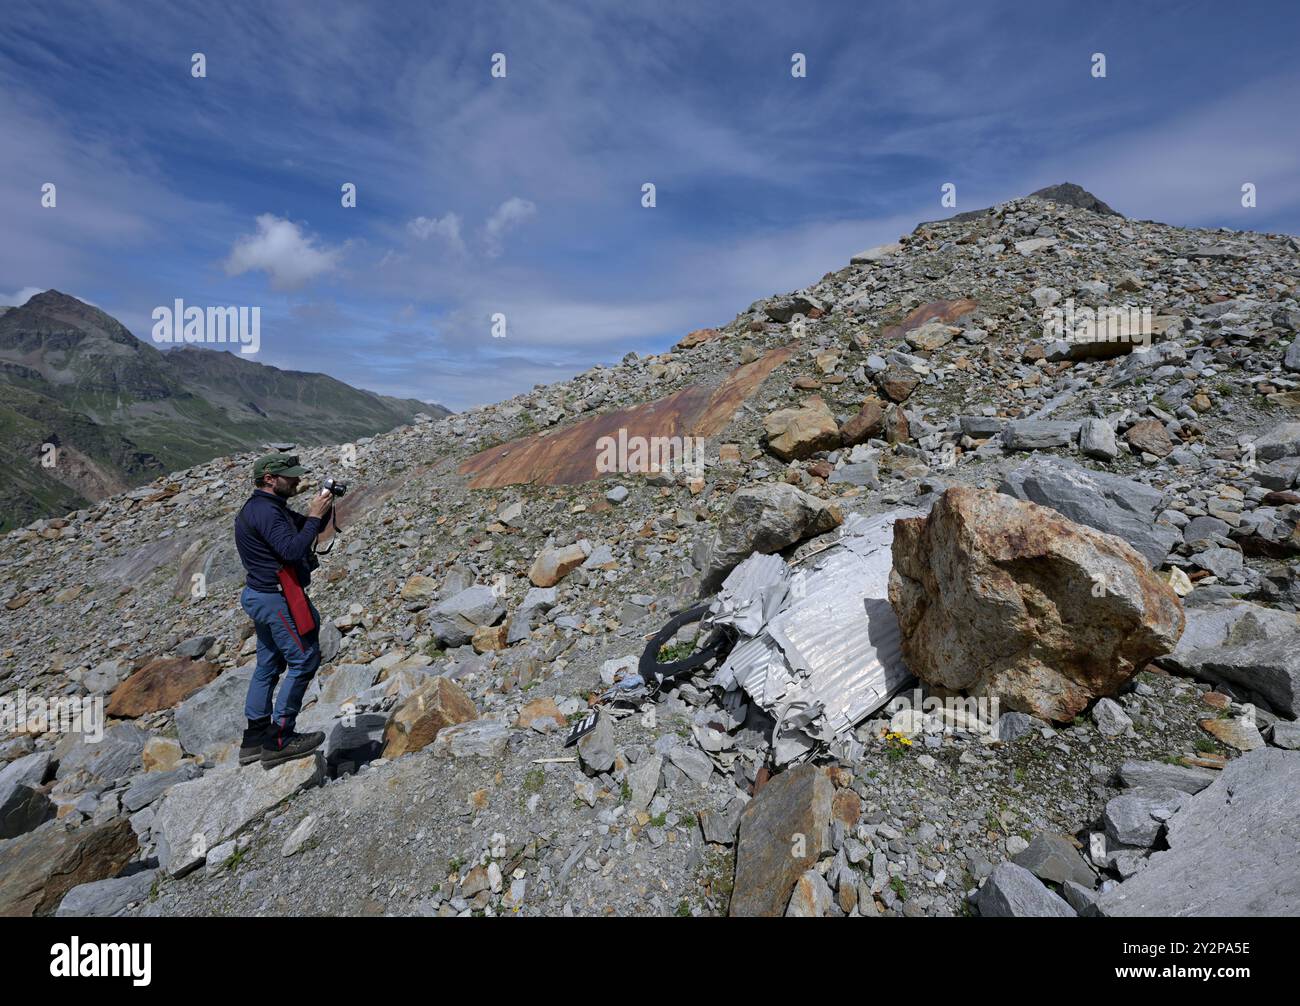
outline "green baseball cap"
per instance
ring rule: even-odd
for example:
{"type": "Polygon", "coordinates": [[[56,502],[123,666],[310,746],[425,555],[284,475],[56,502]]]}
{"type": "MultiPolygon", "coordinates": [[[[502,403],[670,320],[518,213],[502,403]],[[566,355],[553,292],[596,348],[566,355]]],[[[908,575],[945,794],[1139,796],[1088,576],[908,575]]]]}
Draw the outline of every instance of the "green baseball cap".
{"type": "Polygon", "coordinates": [[[265,474],[272,474],[287,477],[299,477],[308,473],[309,469],[299,464],[299,456],[281,453],[272,453],[263,456],[256,461],[253,471],[254,478],[260,480],[265,474]]]}

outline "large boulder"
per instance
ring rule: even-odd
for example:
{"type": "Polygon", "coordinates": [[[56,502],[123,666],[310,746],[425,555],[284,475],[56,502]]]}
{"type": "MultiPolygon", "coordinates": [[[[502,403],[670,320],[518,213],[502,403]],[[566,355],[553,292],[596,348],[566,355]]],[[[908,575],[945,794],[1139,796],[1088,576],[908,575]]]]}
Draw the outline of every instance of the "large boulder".
{"type": "Polygon", "coordinates": [[[764,420],[768,449],[777,457],[786,461],[804,458],[823,450],[833,450],[841,445],[839,426],[829,408],[821,398],[812,395],[801,407],[778,410],[768,415],[764,420]]]}
{"type": "Polygon", "coordinates": [[[840,509],[785,483],[755,485],[741,489],[733,495],[714,535],[704,567],[705,571],[700,596],[714,592],[732,569],[754,552],[773,554],[810,537],[824,533],[838,526],[843,519],[840,509]]]}
{"type": "Polygon", "coordinates": [[[1300,915],[1300,874],[1296,858],[1300,843],[1300,753],[1265,747],[1230,761],[1215,783],[1185,801],[1166,823],[1167,851],[1155,851],[1143,871],[1099,897],[1100,911],[1109,916],[1175,917],[1202,916],[1262,917],[1300,915]]]}
{"type": "Polygon", "coordinates": [[[1257,702],[1261,701],[1279,713],[1293,719],[1300,718],[1300,616],[1244,601],[1219,599],[1200,604],[1194,602],[1186,610],[1187,628],[1177,647],[1159,662],[1163,666],[1214,684],[1226,684],[1257,702]]]}
{"type": "Polygon", "coordinates": [[[1070,720],[1097,697],[1112,694],[1150,660],[1173,649],[1183,629],[1183,613],[1177,596],[1124,541],[1061,518],[1049,509],[986,490],[954,486],[945,492],[928,515],[895,523],[889,597],[901,625],[903,656],[910,670],[929,685],[995,698],[1006,708],[1057,721],[1070,720]]]}
{"type": "Polygon", "coordinates": [[[830,847],[829,833],[834,785],[825,770],[804,763],[771,779],[746,806],[740,820],[734,888],[730,905],[730,916],[778,917],[784,915],[797,881],[830,847]]]}
{"type": "Polygon", "coordinates": [[[61,821],[50,821],[35,830],[8,841],[0,842],[0,917],[47,916],[53,914],[67,893],[80,885],[113,877],[131,861],[138,848],[137,839],[128,819],[122,817],[101,825],[67,829],[61,821]]]}
{"type": "Polygon", "coordinates": [[[159,863],[172,876],[180,876],[204,863],[209,850],[235,836],[252,821],[304,789],[321,783],[324,771],[324,758],[318,754],[288,761],[267,770],[257,763],[243,768],[227,767],[210,772],[198,779],[173,786],[155,810],[152,829],[158,840],[159,863]]]}
{"type": "Polygon", "coordinates": [[[216,678],[221,673],[216,664],[203,660],[194,660],[182,657],[158,657],[148,662],[114,690],[106,707],[107,714],[116,718],[134,718],[153,712],[173,707],[216,678]]]}
{"type": "Polygon", "coordinates": [[[1013,497],[1050,507],[1073,521],[1121,538],[1134,547],[1154,567],[1159,567],[1182,535],[1176,528],[1156,523],[1155,514],[1162,498],[1159,491],[1135,481],[1105,472],[1095,472],[1064,459],[1035,456],[1005,475],[998,490],[1013,497]]]}

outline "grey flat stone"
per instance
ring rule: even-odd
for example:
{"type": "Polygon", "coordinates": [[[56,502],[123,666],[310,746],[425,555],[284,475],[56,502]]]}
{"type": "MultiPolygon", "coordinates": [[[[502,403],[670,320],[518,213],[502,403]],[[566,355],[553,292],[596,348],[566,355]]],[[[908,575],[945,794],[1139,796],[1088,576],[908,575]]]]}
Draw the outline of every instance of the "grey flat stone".
{"type": "Polygon", "coordinates": [[[1048,832],[1038,833],[1024,850],[1014,856],[1012,862],[1027,869],[1041,880],[1061,884],[1068,880],[1091,887],[1095,876],[1083,861],[1077,849],[1066,836],[1048,832]]]}
{"type": "Polygon", "coordinates": [[[1254,441],[1256,462],[1269,462],[1281,459],[1300,456],[1300,422],[1289,422],[1278,425],[1254,441]]]}
{"type": "Polygon", "coordinates": [[[1111,473],[1091,471],[1066,459],[1034,456],[1007,473],[999,487],[1003,493],[1055,509],[1069,519],[1128,541],[1154,567],[1161,565],[1181,535],[1176,528],[1156,524],[1155,515],[1162,494],[1153,488],[1111,473]]]}
{"type": "Polygon", "coordinates": [[[1154,916],[1177,917],[1220,916],[1256,917],[1300,915],[1300,876],[1296,852],[1300,844],[1300,753],[1263,747],[1230,761],[1217,781],[1190,799],[1167,823],[1168,850],[1153,853],[1145,870],[1098,899],[1102,912],[1110,916],[1154,916]]]}
{"type": "Polygon", "coordinates": [[[847,484],[875,489],[879,489],[880,485],[877,466],[871,461],[851,464],[846,464],[832,473],[828,481],[837,484],[847,484]]]}
{"type": "Polygon", "coordinates": [[[1078,435],[1080,425],[1079,421],[1027,420],[1015,420],[1007,423],[1001,434],[1003,447],[1008,450],[1031,451],[1068,446],[1078,435]]]}
{"type": "Polygon", "coordinates": [[[211,753],[241,739],[246,724],[244,708],[248,687],[254,668],[250,665],[224,673],[177,706],[175,717],[178,737],[184,750],[191,754],[211,753]]]}
{"type": "Polygon", "coordinates": [[[8,839],[33,830],[56,815],[56,807],[45,794],[37,790],[49,772],[51,755],[44,751],[27,755],[4,766],[0,771],[0,839],[8,839]]]}
{"type": "Polygon", "coordinates": [[[121,914],[129,904],[141,902],[147,899],[160,872],[154,868],[125,877],[102,880],[80,885],[69,890],[54,913],[55,917],[111,917],[121,914]]]}
{"type": "Polygon", "coordinates": [[[433,749],[436,754],[447,755],[455,758],[468,757],[496,758],[504,754],[510,735],[510,729],[506,723],[496,719],[482,718],[448,726],[439,731],[434,741],[433,749]]]}
{"type": "Polygon", "coordinates": [[[712,760],[703,752],[693,747],[684,744],[673,748],[669,755],[671,762],[676,766],[689,778],[700,785],[706,783],[712,775],[714,769],[712,760]]]}
{"type": "Polygon", "coordinates": [[[1071,881],[1066,881],[1062,886],[1062,895],[1064,899],[1075,911],[1080,917],[1095,917],[1100,915],[1098,904],[1098,895],[1089,885],[1085,886],[1071,881]]]}
{"type": "Polygon", "coordinates": [[[1107,421],[1097,418],[1089,418],[1083,420],[1080,426],[1079,439],[1080,450],[1084,455],[1106,461],[1114,460],[1120,453],[1114,430],[1107,421]]]}
{"type": "Polygon", "coordinates": [[[1135,788],[1109,800],[1103,813],[1103,823],[1108,838],[1122,846],[1149,848],[1155,843],[1165,823],[1189,798],[1188,794],[1174,788],[1135,788]]]}
{"type": "Polygon", "coordinates": [[[1271,727],[1269,740],[1274,746],[1290,750],[1300,750],[1300,722],[1288,721],[1278,721],[1271,727]]]}
{"type": "Polygon", "coordinates": [[[159,845],[159,863],[173,876],[181,876],[203,863],[212,849],[234,837],[256,818],[306,788],[320,784],[324,774],[324,760],[318,751],[312,756],[291,760],[267,770],[258,764],[240,768],[223,768],[208,773],[201,778],[173,786],[156,809],[153,825],[154,833],[162,838],[159,845]]]}
{"type": "Polygon", "coordinates": [[[974,903],[982,917],[1074,917],[1077,913],[1067,902],[1044,886],[1032,872],[1014,863],[1006,862],[997,865],[974,898],[974,903]]]}
{"type": "Polygon", "coordinates": [[[1288,718],[1300,718],[1300,616],[1244,601],[1227,599],[1201,604],[1193,603],[1185,608],[1186,628],[1175,649],[1157,662],[1161,665],[1209,682],[1229,684],[1288,718]]]}
{"type": "Polygon", "coordinates": [[[1197,767],[1176,765],[1153,761],[1125,761],[1118,772],[1121,783],[1128,788],[1171,788],[1190,794],[1198,793],[1213,783],[1219,774],[1216,770],[1197,767]]]}
{"type": "Polygon", "coordinates": [[[147,772],[135,777],[128,786],[122,800],[122,806],[129,813],[134,813],[149,805],[162,796],[174,785],[192,780],[202,774],[202,770],[194,763],[185,763],[174,770],[166,772],[147,772]]]}
{"type": "MultiPolygon", "coordinates": [[[[142,753],[149,734],[132,723],[120,723],[105,730],[102,738],[97,742],[84,735],[69,735],[58,747],[59,765],[55,775],[62,781],[80,772],[89,782],[114,783],[140,770],[142,753]]],[[[242,717],[242,699],[240,707],[242,717]]]]}

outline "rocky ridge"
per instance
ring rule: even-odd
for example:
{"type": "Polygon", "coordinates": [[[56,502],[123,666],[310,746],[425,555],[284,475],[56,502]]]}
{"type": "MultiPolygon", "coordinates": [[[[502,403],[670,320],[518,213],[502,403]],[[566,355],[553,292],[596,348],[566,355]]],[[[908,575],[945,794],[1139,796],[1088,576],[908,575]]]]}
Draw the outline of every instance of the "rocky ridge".
{"type": "MultiPolygon", "coordinates": [[[[1296,238],[1281,235],[1187,230],[1026,198],[969,218],[927,224],[800,291],[754,303],[727,325],[692,333],[669,353],[625,359],[496,405],[358,440],[351,470],[336,447],[305,450],[305,463],[353,483],[338,516],[344,532],[312,582],[328,656],[301,721],[330,733],[322,757],[270,772],[231,764],[252,650],[250,627],[234,601],[242,578],[228,533],[255,454],[219,459],[8,535],[0,546],[0,684],[9,695],[103,696],[116,714],[99,745],[55,733],[16,732],[1,742],[0,912],[174,914],[1122,914],[1145,871],[1186,871],[1188,854],[1230,873],[1231,857],[1206,857],[1207,825],[1174,826],[1185,813],[1215,821],[1222,801],[1195,802],[1233,767],[1234,808],[1258,785],[1270,843],[1253,862],[1294,835],[1294,813],[1268,794],[1294,776],[1300,692],[1296,578],[1300,405],[1296,238]],[[955,485],[1027,500],[1124,546],[1119,572],[1180,599],[1187,627],[1073,711],[1007,708],[991,736],[929,716],[877,714],[856,728],[863,754],[852,762],[805,764],[767,779],[771,724],[757,707],[688,680],[655,703],[609,715],[575,748],[562,747],[563,729],[638,658],[646,637],[755,548],[795,557],[832,536],[844,515],[931,506],[955,485]],[[615,475],[578,485],[508,484],[471,490],[461,469],[485,451],[675,395],[784,348],[792,350],[706,442],[702,472],[615,475]],[[1154,319],[1151,348],[1101,354],[1043,332],[1043,311],[1069,298],[1083,306],[1148,306],[1154,319]],[[804,822],[812,841],[801,860],[765,845],[766,821],[804,822]],[[71,858],[94,874],[68,875],[71,858]]],[[[1252,910],[1286,912],[1291,888],[1275,882],[1252,910]]]]}

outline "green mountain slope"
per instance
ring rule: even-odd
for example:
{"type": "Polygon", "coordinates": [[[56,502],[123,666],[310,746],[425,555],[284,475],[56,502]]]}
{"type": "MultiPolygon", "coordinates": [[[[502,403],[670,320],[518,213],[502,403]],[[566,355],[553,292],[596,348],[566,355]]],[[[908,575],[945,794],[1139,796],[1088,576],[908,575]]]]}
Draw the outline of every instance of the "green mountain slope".
{"type": "Polygon", "coordinates": [[[164,352],[139,339],[107,313],[52,289],[0,314],[0,531],[83,506],[89,501],[209,459],[273,441],[291,441],[305,445],[336,443],[383,432],[410,421],[416,413],[444,416],[449,410],[413,399],[397,399],[354,388],[326,375],[285,370],[253,362],[234,353],[187,347],[164,352]],[[40,464],[43,443],[59,446],[58,463],[50,469],[40,464]]]}

